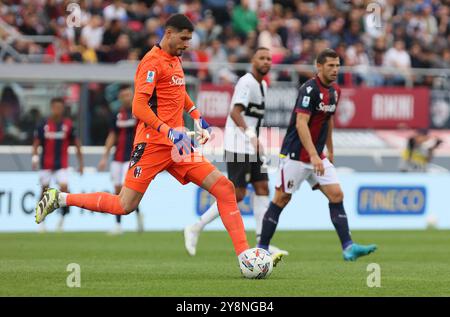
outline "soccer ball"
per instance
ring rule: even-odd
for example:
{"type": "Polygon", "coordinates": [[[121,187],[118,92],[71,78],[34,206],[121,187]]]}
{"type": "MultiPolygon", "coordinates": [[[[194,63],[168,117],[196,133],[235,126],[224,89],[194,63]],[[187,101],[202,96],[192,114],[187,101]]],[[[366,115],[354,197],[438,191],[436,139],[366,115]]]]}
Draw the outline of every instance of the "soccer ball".
{"type": "Polygon", "coordinates": [[[269,252],[263,249],[259,248],[254,248],[244,251],[239,257],[239,262],[242,275],[246,278],[253,279],[263,279],[269,277],[273,269],[273,261],[271,256],[269,252]]]}
{"type": "Polygon", "coordinates": [[[437,217],[434,215],[430,215],[426,218],[427,228],[430,229],[437,229],[438,221],[437,217]]]}

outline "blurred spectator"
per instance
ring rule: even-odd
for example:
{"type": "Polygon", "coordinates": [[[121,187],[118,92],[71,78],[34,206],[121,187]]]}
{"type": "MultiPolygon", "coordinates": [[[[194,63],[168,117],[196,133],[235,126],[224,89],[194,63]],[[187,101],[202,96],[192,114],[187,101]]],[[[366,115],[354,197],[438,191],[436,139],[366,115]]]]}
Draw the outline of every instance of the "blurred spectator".
{"type": "Polygon", "coordinates": [[[23,18],[23,22],[21,26],[19,27],[19,31],[24,35],[28,35],[33,36],[38,35],[38,31],[37,31],[36,27],[38,24],[38,19],[36,14],[30,14],[25,14],[23,18]]]}
{"type": "Polygon", "coordinates": [[[82,37],[80,40],[80,45],[77,47],[81,56],[83,62],[92,64],[98,62],[98,59],[97,54],[94,48],[89,47],[86,42],[86,38],[82,37]]]}
{"type": "Polygon", "coordinates": [[[88,25],[83,28],[81,32],[81,40],[85,44],[87,48],[95,50],[99,48],[102,43],[104,30],[103,25],[103,21],[102,17],[98,15],[93,15],[88,25]]]}
{"type": "Polygon", "coordinates": [[[433,67],[440,68],[450,68],[450,49],[444,49],[442,52],[441,57],[436,59],[433,65],[433,67]]]}
{"type": "Polygon", "coordinates": [[[205,20],[200,21],[195,30],[199,37],[199,41],[202,43],[208,43],[212,41],[213,40],[218,39],[222,32],[222,26],[216,23],[214,16],[210,13],[207,13],[204,19],[205,20]]]}
{"type": "Polygon", "coordinates": [[[344,19],[340,18],[336,18],[329,23],[329,28],[324,31],[322,36],[330,42],[330,48],[331,48],[335,49],[342,41],[342,36],[343,28],[345,23],[344,19]]]}
{"type": "Polygon", "coordinates": [[[427,44],[430,44],[433,40],[438,31],[438,27],[436,19],[432,14],[432,6],[424,2],[418,6],[411,19],[408,24],[408,28],[414,35],[418,39],[422,41],[427,44]]]}
{"type": "Polygon", "coordinates": [[[205,8],[203,9],[207,9],[211,11],[213,16],[215,17],[216,22],[220,25],[226,25],[231,21],[230,16],[228,8],[228,5],[229,1],[223,0],[205,0],[204,2],[205,4],[205,8]]]}
{"type": "Polygon", "coordinates": [[[365,50],[364,44],[360,40],[353,45],[349,46],[346,52],[346,66],[353,66],[356,71],[354,78],[356,84],[358,85],[363,82],[370,86],[377,85],[371,82],[372,74],[368,70],[370,63],[369,57],[365,50]]]}
{"type": "Polygon", "coordinates": [[[275,64],[281,63],[287,54],[287,49],[283,45],[282,40],[280,36],[277,32],[279,25],[279,21],[271,21],[266,29],[261,31],[258,40],[258,46],[265,47],[269,49],[272,55],[272,63],[275,64]]]}
{"type": "Polygon", "coordinates": [[[42,115],[37,107],[32,107],[21,119],[18,125],[21,130],[24,134],[24,137],[22,141],[23,144],[31,145],[33,140],[35,128],[36,129],[40,123],[42,119],[42,115]]]}
{"type": "MultiPolygon", "coordinates": [[[[274,62],[293,63],[304,63],[308,53],[302,54],[304,40],[311,40],[312,54],[326,42],[332,48],[336,48],[343,43],[345,52],[362,40],[370,65],[379,66],[390,60],[395,39],[403,41],[405,50],[416,57],[417,47],[413,44],[420,43],[421,57],[412,61],[412,66],[429,65],[445,65],[442,53],[450,48],[450,34],[449,3],[433,0],[421,1],[377,0],[380,10],[367,10],[368,1],[353,1],[346,3],[341,1],[245,0],[156,0],[121,1],[80,0],[81,16],[81,28],[66,26],[66,1],[51,0],[24,2],[16,1],[13,5],[0,7],[0,17],[7,27],[0,29],[0,37],[7,39],[21,56],[9,53],[1,55],[4,62],[22,61],[41,62],[54,61],[54,57],[61,56],[61,62],[114,62],[117,58],[110,59],[106,56],[114,47],[120,34],[128,34],[131,59],[139,52],[140,58],[162,37],[164,21],[171,13],[184,12],[196,25],[191,47],[194,52],[218,38],[226,48],[229,40],[240,36],[240,47],[253,49],[260,43],[273,48],[274,62]],[[31,35],[53,35],[60,38],[60,45],[37,43],[19,38],[18,34],[31,35]],[[433,47],[431,52],[424,51],[424,47],[433,47]],[[96,59],[92,51],[96,51],[96,59]]],[[[227,50],[227,60],[231,62],[238,60],[244,61],[245,57],[235,55],[234,50],[227,50]]]]}
{"type": "Polygon", "coordinates": [[[351,23],[349,29],[345,32],[344,33],[344,38],[343,36],[344,41],[348,46],[353,45],[357,42],[361,41],[361,34],[362,32],[360,23],[355,21],[351,23]]]}
{"type": "Polygon", "coordinates": [[[398,69],[401,74],[395,74],[389,75],[387,80],[389,85],[401,85],[405,83],[405,76],[409,76],[409,71],[411,67],[411,59],[409,53],[405,49],[405,43],[401,40],[396,40],[393,47],[388,50],[385,55],[384,60],[384,66],[398,69]]]}
{"type": "Polygon", "coordinates": [[[19,99],[16,93],[12,87],[8,85],[4,86],[0,95],[0,116],[2,129],[1,133],[3,134],[3,142],[7,144],[14,143],[21,139],[20,131],[17,126],[18,121],[20,116],[20,104],[19,99]]]}
{"type": "Polygon", "coordinates": [[[103,10],[103,16],[106,22],[108,22],[112,20],[119,20],[124,22],[128,20],[127,12],[124,7],[124,3],[120,0],[113,0],[111,4],[107,5],[103,10]]]}
{"type": "Polygon", "coordinates": [[[245,38],[250,32],[255,32],[258,24],[257,14],[249,8],[249,0],[241,0],[241,4],[234,7],[232,15],[232,23],[234,32],[241,36],[245,38]]]}
{"type": "MultiPolygon", "coordinates": [[[[242,59],[246,57],[247,56],[247,52],[246,47],[242,45],[240,38],[238,36],[234,36],[227,39],[225,45],[225,52],[229,62],[232,63],[244,62],[242,59]]],[[[245,62],[249,62],[249,60],[246,60],[245,62]]]]}
{"type": "Polygon", "coordinates": [[[103,16],[104,9],[103,8],[103,1],[101,0],[91,0],[91,3],[89,7],[89,13],[92,15],[96,15],[103,16]]]}
{"type": "Polygon", "coordinates": [[[107,57],[107,61],[111,63],[116,63],[121,60],[125,60],[129,58],[128,57],[130,49],[130,40],[128,35],[126,34],[120,34],[115,44],[112,49],[108,52],[107,57]]]}
{"type": "Polygon", "coordinates": [[[228,62],[227,54],[224,45],[217,39],[212,41],[207,51],[209,56],[209,73],[211,74],[213,83],[232,82],[236,76],[233,72],[231,66],[228,62]]]}
{"type": "MultiPolygon", "coordinates": [[[[199,67],[186,70],[186,75],[194,77],[201,81],[211,81],[219,84],[232,83],[247,70],[236,67],[233,63],[249,63],[249,53],[259,45],[269,47],[273,54],[273,62],[293,65],[292,69],[274,71],[271,80],[292,81],[299,77],[300,84],[314,74],[300,66],[305,65],[311,66],[318,51],[327,47],[335,48],[341,60],[341,65],[353,67],[354,72],[341,72],[337,78],[340,85],[400,85],[407,84],[434,86],[441,79],[441,88],[448,89],[448,79],[445,75],[431,77],[410,72],[410,68],[450,68],[450,5],[448,1],[428,0],[401,1],[397,0],[377,0],[382,11],[367,11],[368,0],[343,1],[339,0],[317,1],[283,0],[107,0],[78,0],[81,10],[81,27],[69,27],[66,23],[68,0],[28,1],[9,0],[0,5],[0,38],[12,48],[6,52],[0,48],[0,63],[29,62],[54,62],[58,56],[61,63],[115,63],[123,61],[138,61],[159,41],[164,31],[164,20],[172,13],[185,13],[194,22],[196,27],[189,50],[183,56],[183,60],[204,63],[199,67]],[[39,43],[19,35],[53,35],[59,39],[50,44],[39,43]],[[395,73],[389,76],[367,70],[368,66],[391,66],[395,73]]],[[[11,112],[2,107],[0,112],[2,133],[9,138],[17,125],[19,117],[11,118],[11,112]]],[[[111,100],[92,102],[94,114],[107,112],[111,100]]],[[[94,93],[100,95],[105,93],[102,85],[94,93]]],[[[98,139],[99,145],[105,141],[98,139]]]]}
{"type": "Polygon", "coordinates": [[[115,45],[114,44],[120,35],[123,31],[122,30],[123,26],[120,20],[116,19],[112,19],[108,27],[106,29],[103,34],[102,43],[102,45],[107,46],[115,45]]]}
{"type": "Polygon", "coordinates": [[[287,21],[286,20],[287,30],[287,37],[286,44],[287,48],[289,51],[289,55],[292,56],[298,57],[300,54],[302,50],[301,24],[300,20],[294,18],[287,21]]]}
{"type": "MultiPolygon", "coordinates": [[[[191,0],[186,2],[186,9],[184,13],[194,24],[196,24],[202,21],[202,5],[200,0],[191,0]]],[[[177,11],[173,13],[177,13],[179,11],[177,11]]],[[[210,11],[208,15],[211,15],[210,11]]]]}

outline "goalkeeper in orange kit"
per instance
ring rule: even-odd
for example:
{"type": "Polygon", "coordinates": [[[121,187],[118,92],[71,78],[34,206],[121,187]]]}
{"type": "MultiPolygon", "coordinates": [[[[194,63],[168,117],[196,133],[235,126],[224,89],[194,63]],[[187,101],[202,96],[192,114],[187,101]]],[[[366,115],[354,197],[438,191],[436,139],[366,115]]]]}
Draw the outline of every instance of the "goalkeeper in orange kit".
{"type": "Polygon", "coordinates": [[[132,108],[134,116],[139,120],[134,141],[134,147],[124,185],[118,195],[101,192],[84,194],[71,194],[52,189],[47,190],[36,207],[36,223],[42,222],[47,215],[62,206],[76,206],[93,211],[108,213],[116,215],[125,215],[136,209],[150,183],[159,172],[167,171],[182,184],[192,182],[208,191],[216,198],[221,218],[232,240],[236,254],[240,255],[249,248],[241,215],[236,202],[234,185],[224,176],[205,158],[194,150],[191,138],[186,133],[183,128],[183,111],[188,112],[194,121],[198,141],[201,145],[208,141],[210,128],[186,92],[184,74],[179,56],[188,48],[194,27],[189,19],[180,13],[170,17],[166,22],[164,35],[160,43],[152,48],[143,58],[138,67],[135,76],[135,90],[132,108]]]}

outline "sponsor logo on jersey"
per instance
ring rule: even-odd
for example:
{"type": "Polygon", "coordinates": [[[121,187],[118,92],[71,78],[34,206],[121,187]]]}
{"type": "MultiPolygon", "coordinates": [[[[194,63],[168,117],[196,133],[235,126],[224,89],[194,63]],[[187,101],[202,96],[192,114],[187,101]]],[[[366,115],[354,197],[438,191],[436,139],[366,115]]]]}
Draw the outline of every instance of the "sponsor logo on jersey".
{"type": "Polygon", "coordinates": [[[309,94],[312,90],[313,88],[310,86],[309,85],[306,89],[307,94],[309,94]]]}
{"type": "Polygon", "coordinates": [[[129,169],[131,169],[134,165],[138,164],[137,163],[141,158],[144,152],[146,145],[146,143],[140,143],[136,145],[131,155],[131,157],[129,165],[129,169]]]}
{"type": "Polygon", "coordinates": [[[310,97],[308,96],[304,96],[302,102],[302,107],[307,108],[309,107],[310,99],[310,97]]]}
{"type": "Polygon", "coordinates": [[[155,71],[148,71],[147,74],[146,82],[151,83],[153,83],[155,74],[155,71]]]}
{"type": "Polygon", "coordinates": [[[249,107],[249,113],[259,115],[257,116],[262,116],[263,118],[265,111],[265,109],[259,109],[253,106],[254,107],[249,107]]]}
{"type": "Polygon", "coordinates": [[[137,178],[141,176],[142,172],[142,168],[139,166],[137,166],[134,171],[134,177],[137,178]]]}
{"type": "Polygon", "coordinates": [[[326,112],[335,112],[336,108],[336,104],[329,105],[325,105],[322,101],[315,110],[326,112]]]}
{"type": "Polygon", "coordinates": [[[47,139],[64,139],[66,136],[66,132],[68,131],[68,127],[64,124],[62,126],[62,130],[60,131],[49,131],[49,129],[50,129],[48,125],[45,125],[44,130],[44,138],[47,139]]]}
{"type": "Polygon", "coordinates": [[[173,85],[180,86],[185,85],[185,81],[184,77],[182,78],[179,77],[175,75],[173,75],[171,79],[171,85],[173,85]]]}

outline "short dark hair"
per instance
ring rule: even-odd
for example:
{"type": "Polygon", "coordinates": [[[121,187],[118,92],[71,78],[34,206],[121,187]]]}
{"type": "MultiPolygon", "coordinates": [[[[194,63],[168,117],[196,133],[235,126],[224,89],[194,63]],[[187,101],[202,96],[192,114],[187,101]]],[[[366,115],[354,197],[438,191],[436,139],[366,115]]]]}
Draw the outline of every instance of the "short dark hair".
{"type": "Polygon", "coordinates": [[[269,48],[260,46],[261,47],[258,47],[254,50],[253,55],[255,55],[258,51],[262,50],[266,50],[270,51],[270,50],[269,48]]]}
{"type": "Polygon", "coordinates": [[[63,98],[61,97],[55,97],[51,99],[50,104],[51,105],[55,103],[63,103],[61,104],[65,105],[65,102],[63,98]]]}
{"type": "Polygon", "coordinates": [[[179,31],[186,29],[191,32],[193,32],[194,28],[193,24],[189,18],[182,14],[175,14],[171,16],[170,16],[166,22],[165,24],[165,28],[171,27],[179,31]]]}
{"type": "Polygon", "coordinates": [[[328,48],[326,48],[318,54],[316,61],[318,64],[322,64],[322,65],[326,62],[327,58],[335,58],[339,57],[337,53],[332,49],[328,48]]]}

